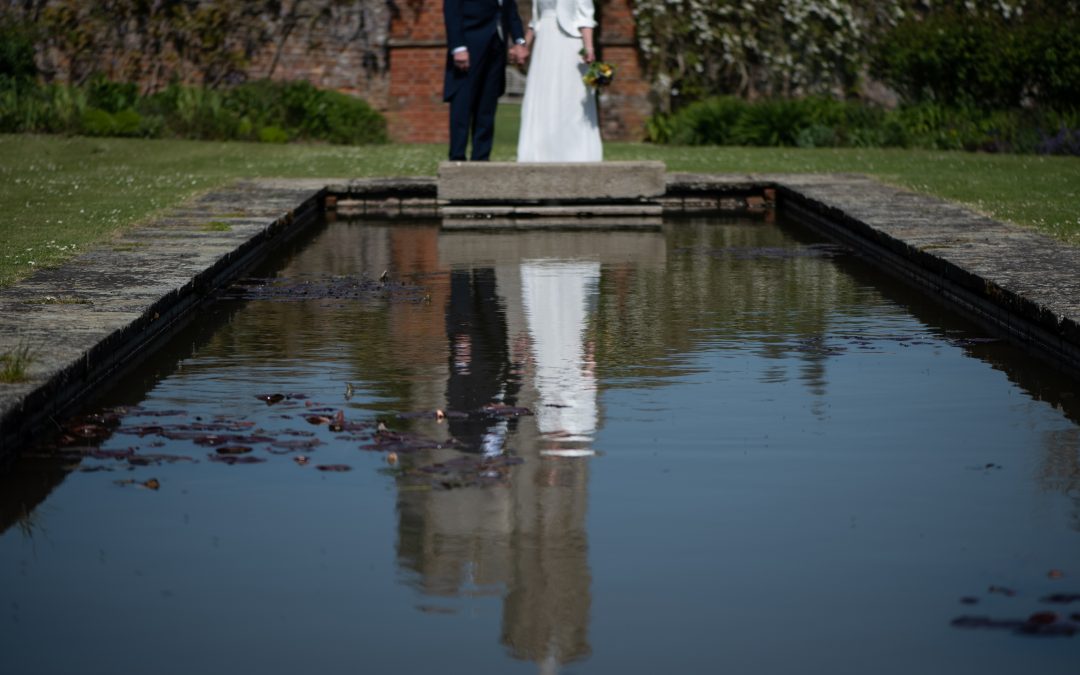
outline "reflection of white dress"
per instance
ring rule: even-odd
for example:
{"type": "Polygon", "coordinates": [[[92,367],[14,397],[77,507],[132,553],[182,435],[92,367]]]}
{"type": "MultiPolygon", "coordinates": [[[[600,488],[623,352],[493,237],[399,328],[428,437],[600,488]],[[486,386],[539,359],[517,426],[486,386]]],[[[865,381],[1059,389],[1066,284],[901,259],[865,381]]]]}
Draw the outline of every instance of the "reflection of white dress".
{"type": "Polygon", "coordinates": [[[573,162],[602,161],[602,150],[595,93],[584,84],[582,77],[587,69],[580,54],[583,44],[581,37],[568,35],[556,19],[556,0],[541,0],[533,5],[539,10],[531,25],[536,32],[522,106],[517,160],[521,162],[573,162]]]}
{"type": "Polygon", "coordinates": [[[561,440],[591,442],[596,429],[597,419],[597,394],[595,376],[586,353],[585,336],[590,306],[598,294],[600,263],[590,261],[570,261],[539,260],[523,262],[521,270],[524,309],[531,338],[535,370],[535,382],[542,405],[535,411],[539,431],[545,435],[558,434],[561,440]]]}

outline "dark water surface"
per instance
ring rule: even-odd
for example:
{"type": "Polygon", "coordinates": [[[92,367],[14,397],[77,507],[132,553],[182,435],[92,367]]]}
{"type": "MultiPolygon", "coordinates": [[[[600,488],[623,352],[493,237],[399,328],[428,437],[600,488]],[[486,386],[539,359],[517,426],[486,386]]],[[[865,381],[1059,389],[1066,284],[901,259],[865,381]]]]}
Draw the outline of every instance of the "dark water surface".
{"type": "Polygon", "coordinates": [[[656,232],[441,233],[437,226],[336,222],[256,276],[279,278],[270,286],[253,281],[208,306],[166,349],[92,407],[107,414],[70,422],[59,452],[34,450],[0,484],[0,673],[828,673],[1080,673],[1080,615],[1080,549],[1080,386],[917,295],[793,226],[712,220],[673,222],[656,232]]]}

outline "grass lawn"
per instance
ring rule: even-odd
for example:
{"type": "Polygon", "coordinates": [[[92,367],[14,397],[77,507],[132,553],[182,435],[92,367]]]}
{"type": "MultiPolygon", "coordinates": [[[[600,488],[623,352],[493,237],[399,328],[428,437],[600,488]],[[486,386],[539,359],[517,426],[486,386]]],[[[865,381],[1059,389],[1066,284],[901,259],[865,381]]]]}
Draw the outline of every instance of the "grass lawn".
{"type": "MultiPolygon", "coordinates": [[[[330,146],[0,135],[0,286],[11,284],[41,266],[53,265],[194,194],[242,177],[347,177],[433,175],[446,152],[443,145],[330,146]]],[[[1032,226],[1069,241],[1080,243],[1080,158],[981,154],[884,149],[817,149],[654,146],[634,143],[612,143],[604,146],[607,160],[653,159],[665,161],[669,171],[714,172],[854,172],[871,174],[886,182],[961,202],[996,218],[1032,226]]],[[[493,160],[513,160],[516,150],[517,106],[503,105],[493,160]]]]}

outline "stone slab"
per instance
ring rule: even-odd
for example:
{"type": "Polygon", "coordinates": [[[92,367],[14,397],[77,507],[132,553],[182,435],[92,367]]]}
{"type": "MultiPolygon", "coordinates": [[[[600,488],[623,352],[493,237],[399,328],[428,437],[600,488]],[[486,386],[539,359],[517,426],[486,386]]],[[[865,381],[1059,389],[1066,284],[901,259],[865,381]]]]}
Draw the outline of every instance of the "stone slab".
{"type": "Polygon", "coordinates": [[[544,204],[466,205],[442,205],[441,210],[442,218],[482,218],[505,217],[524,218],[533,217],[542,219],[561,218],[579,218],[586,219],[596,217],[609,218],[652,216],[658,218],[663,215],[663,208],[660,204],[644,203],[626,204],[568,204],[548,205],[544,204]]]}
{"type": "Polygon", "coordinates": [[[204,194],[123,235],[86,252],[60,267],[42,270],[12,287],[0,289],[0,354],[28,346],[31,354],[27,382],[0,385],[0,460],[51,420],[60,416],[116,373],[139,362],[155,341],[170,334],[182,322],[190,319],[205,294],[224,284],[314,219],[327,180],[306,183],[240,182],[222,190],[204,194]]]}
{"type": "Polygon", "coordinates": [[[651,216],[626,215],[615,218],[584,218],[576,216],[560,217],[556,216],[540,218],[536,217],[516,218],[511,215],[506,215],[489,218],[464,218],[444,217],[440,226],[444,230],[551,230],[613,231],[637,229],[656,230],[661,229],[663,220],[661,215],[651,216]]]}
{"type": "Polygon", "coordinates": [[[661,161],[639,162],[563,163],[467,162],[443,162],[438,167],[438,199],[449,202],[498,203],[537,201],[578,202],[647,200],[662,196],[665,191],[665,166],[661,161]]]}

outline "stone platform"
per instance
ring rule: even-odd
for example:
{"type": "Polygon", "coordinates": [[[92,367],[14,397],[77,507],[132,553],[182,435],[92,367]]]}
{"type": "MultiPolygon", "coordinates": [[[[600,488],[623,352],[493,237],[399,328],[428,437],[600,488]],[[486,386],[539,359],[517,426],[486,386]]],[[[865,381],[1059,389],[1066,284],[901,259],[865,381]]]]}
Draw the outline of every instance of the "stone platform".
{"type": "Polygon", "coordinates": [[[439,167],[437,192],[444,227],[459,229],[509,229],[607,227],[660,227],[664,210],[658,201],[666,192],[665,169],[663,162],[639,162],[565,163],[467,162],[442,162],[439,167]]]}

